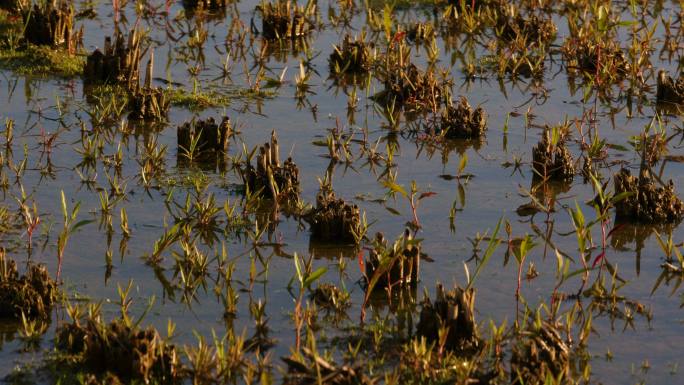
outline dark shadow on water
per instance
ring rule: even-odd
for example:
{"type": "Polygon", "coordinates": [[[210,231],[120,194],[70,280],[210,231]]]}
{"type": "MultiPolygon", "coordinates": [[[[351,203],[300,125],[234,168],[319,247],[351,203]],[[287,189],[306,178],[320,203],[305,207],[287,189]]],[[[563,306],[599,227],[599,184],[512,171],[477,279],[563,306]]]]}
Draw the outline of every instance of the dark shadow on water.
{"type": "Polygon", "coordinates": [[[21,326],[19,322],[16,322],[4,320],[0,320],[0,352],[6,343],[10,343],[14,341],[17,337],[18,330],[20,326],[21,326]]]}
{"type": "Polygon", "coordinates": [[[669,116],[678,117],[684,115],[684,105],[674,103],[666,102],[656,102],[656,110],[657,114],[661,116],[665,115],[669,116]]]}
{"type": "Polygon", "coordinates": [[[320,242],[310,238],[309,245],[309,252],[315,259],[324,259],[337,260],[341,258],[348,259],[355,259],[360,249],[359,246],[353,245],[336,244],[325,242],[320,242]]]}

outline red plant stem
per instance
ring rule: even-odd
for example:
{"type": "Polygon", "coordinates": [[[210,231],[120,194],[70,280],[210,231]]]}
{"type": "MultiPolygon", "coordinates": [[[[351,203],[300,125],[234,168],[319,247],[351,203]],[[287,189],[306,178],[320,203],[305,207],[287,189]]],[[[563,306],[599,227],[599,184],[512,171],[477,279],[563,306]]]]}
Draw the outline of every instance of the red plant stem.
{"type": "Polygon", "coordinates": [[[585,271],[583,275],[582,285],[581,286],[577,294],[581,293],[588,279],[589,272],[588,270],[588,266],[586,261],[585,259],[584,252],[582,249],[580,257],[583,267],[585,271]]]}
{"type": "Polygon", "coordinates": [[[113,0],[113,8],[115,20],[115,22],[118,22],[119,16],[119,1],[117,0],[113,0]]]}

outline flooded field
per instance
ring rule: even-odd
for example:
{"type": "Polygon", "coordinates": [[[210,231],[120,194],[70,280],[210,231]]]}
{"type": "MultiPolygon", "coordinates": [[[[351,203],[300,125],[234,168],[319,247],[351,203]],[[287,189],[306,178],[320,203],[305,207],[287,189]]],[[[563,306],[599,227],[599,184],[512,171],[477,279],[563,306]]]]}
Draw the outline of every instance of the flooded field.
{"type": "Polygon", "coordinates": [[[215,383],[258,384],[676,384],[683,383],[684,305],[684,232],[680,224],[684,216],[684,131],[682,127],[684,10],[679,2],[582,0],[466,1],[285,0],[69,1],[0,0],[0,379],[9,384],[215,383]]]}

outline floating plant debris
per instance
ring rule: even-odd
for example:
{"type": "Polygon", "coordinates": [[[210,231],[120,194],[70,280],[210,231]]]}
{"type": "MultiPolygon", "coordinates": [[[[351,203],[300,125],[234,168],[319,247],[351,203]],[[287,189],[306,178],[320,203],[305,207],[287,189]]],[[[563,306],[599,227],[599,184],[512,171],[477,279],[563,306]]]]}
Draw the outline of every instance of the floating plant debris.
{"type": "Polygon", "coordinates": [[[436,342],[443,343],[445,348],[455,351],[471,351],[480,345],[474,310],[475,292],[472,287],[465,290],[458,286],[450,291],[445,291],[441,284],[437,284],[435,301],[433,303],[427,296],[423,301],[418,324],[416,328],[418,335],[424,337],[430,342],[436,342]],[[440,341],[439,331],[446,329],[446,334],[444,341],[440,341]]]}
{"type": "Polygon", "coordinates": [[[438,124],[440,133],[445,137],[451,139],[480,139],[484,134],[487,127],[487,116],[482,107],[472,108],[465,97],[461,97],[455,106],[453,102],[446,105],[442,111],[438,124]]]}
{"type": "Polygon", "coordinates": [[[240,171],[242,179],[250,191],[272,199],[278,199],[282,198],[286,201],[298,200],[299,190],[299,170],[291,158],[288,158],[281,166],[280,157],[280,151],[277,137],[274,129],[271,136],[271,141],[259,147],[256,157],[256,166],[253,166],[248,160],[240,171]]]}
{"type": "Polygon", "coordinates": [[[565,144],[565,139],[561,128],[557,127],[550,129],[546,126],[541,140],[533,150],[533,162],[534,178],[552,181],[572,181],[575,171],[573,158],[565,144]]]}
{"type": "Polygon", "coordinates": [[[189,157],[201,159],[211,159],[223,154],[227,151],[229,139],[233,134],[233,130],[229,118],[225,116],[218,124],[212,116],[206,120],[202,120],[187,122],[177,128],[177,138],[179,150],[186,154],[186,158],[189,157]]]}
{"type": "Polygon", "coordinates": [[[662,70],[658,72],[657,83],[657,102],[666,102],[678,104],[684,103],[684,77],[681,76],[675,80],[672,79],[666,71],[662,70]]]}
{"type": "Polygon", "coordinates": [[[277,39],[293,39],[305,36],[313,30],[315,25],[314,20],[316,13],[316,1],[308,1],[305,6],[300,6],[291,0],[275,0],[275,2],[269,2],[263,1],[255,8],[260,12],[262,20],[262,34],[264,38],[272,40],[277,39]]]}
{"type": "Polygon", "coordinates": [[[58,350],[74,356],[74,360],[100,375],[108,376],[114,375],[118,380],[127,383],[135,381],[162,383],[175,383],[180,377],[180,370],[181,366],[178,355],[174,346],[166,343],[153,327],[142,329],[136,326],[127,325],[124,320],[118,319],[106,324],[102,321],[100,314],[90,315],[84,319],[76,319],[71,323],[64,324],[58,329],[56,337],[56,345],[58,350]]]}
{"type": "Polygon", "coordinates": [[[346,74],[355,74],[367,72],[370,68],[372,61],[370,49],[365,41],[363,35],[359,36],[356,40],[353,40],[350,35],[346,35],[340,47],[335,45],[329,59],[330,72],[335,75],[346,74]]]}
{"type": "Polygon", "coordinates": [[[360,210],[357,205],[350,205],[343,200],[336,197],[334,192],[330,186],[324,184],[321,188],[316,197],[316,206],[306,215],[310,223],[312,236],[316,241],[342,243],[358,243],[361,233],[361,219],[360,210]]]}
{"type": "Polygon", "coordinates": [[[385,289],[391,286],[401,286],[416,285],[419,276],[421,252],[421,241],[413,237],[408,229],[390,246],[382,233],[377,233],[373,242],[365,263],[365,276],[370,290],[385,289]]]}
{"type": "Polygon", "coordinates": [[[113,44],[110,36],[105,37],[103,52],[97,49],[88,56],[84,72],[84,78],[87,83],[118,83],[127,85],[127,88],[132,89],[139,85],[140,75],[139,66],[144,52],[141,46],[141,39],[142,33],[137,29],[133,29],[126,39],[120,31],[115,34],[113,44]]]}
{"type": "Polygon", "coordinates": [[[615,195],[627,193],[625,197],[615,203],[616,213],[616,221],[632,221],[646,223],[679,223],[684,217],[684,204],[675,193],[673,183],[671,179],[666,186],[659,187],[646,169],[637,176],[632,176],[628,169],[622,168],[614,177],[615,195]]]}
{"type": "Polygon", "coordinates": [[[24,275],[19,276],[16,261],[6,258],[4,250],[0,254],[0,319],[22,320],[22,315],[30,319],[37,319],[48,320],[54,304],[57,299],[58,291],[56,282],[50,277],[45,266],[35,264],[30,262],[24,275]]]}

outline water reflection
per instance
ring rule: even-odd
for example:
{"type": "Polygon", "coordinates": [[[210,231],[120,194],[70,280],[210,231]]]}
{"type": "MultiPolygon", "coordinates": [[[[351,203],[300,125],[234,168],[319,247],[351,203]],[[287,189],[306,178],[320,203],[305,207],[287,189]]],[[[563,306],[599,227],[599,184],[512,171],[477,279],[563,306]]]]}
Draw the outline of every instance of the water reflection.
{"type": "Polygon", "coordinates": [[[676,225],[649,225],[630,223],[618,223],[611,232],[610,239],[610,244],[612,248],[621,253],[626,253],[630,251],[634,251],[635,261],[635,271],[638,277],[641,271],[641,263],[642,253],[646,247],[649,239],[653,236],[655,232],[662,234],[671,234],[676,225]]]}

